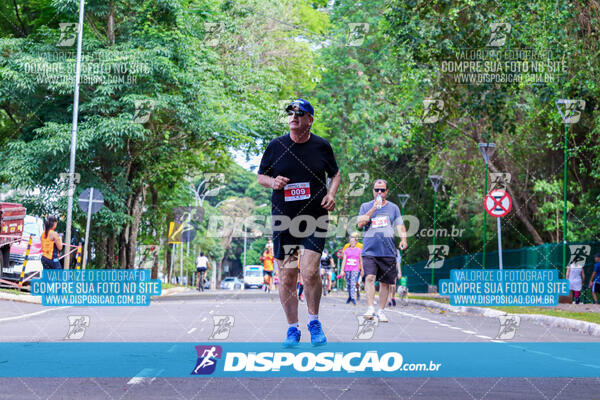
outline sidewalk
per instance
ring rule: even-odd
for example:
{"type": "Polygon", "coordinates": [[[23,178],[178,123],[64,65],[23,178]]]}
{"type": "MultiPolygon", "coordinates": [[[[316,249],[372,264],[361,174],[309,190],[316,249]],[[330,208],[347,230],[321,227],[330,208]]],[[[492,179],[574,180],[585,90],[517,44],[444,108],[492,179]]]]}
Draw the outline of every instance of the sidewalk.
{"type": "MultiPolygon", "coordinates": [[[[13,301],[34,304],[41,304],[41,296],[33,296],[27,292],[13,293],[8,293],[0,290],[0,300],[13,301]]],[[[150,300],[153,300],[164,297],[170,296],[190,290],[185,287],[176,287],[167,289],[161,291],[161,296],[152,296],[150,300]]]]}

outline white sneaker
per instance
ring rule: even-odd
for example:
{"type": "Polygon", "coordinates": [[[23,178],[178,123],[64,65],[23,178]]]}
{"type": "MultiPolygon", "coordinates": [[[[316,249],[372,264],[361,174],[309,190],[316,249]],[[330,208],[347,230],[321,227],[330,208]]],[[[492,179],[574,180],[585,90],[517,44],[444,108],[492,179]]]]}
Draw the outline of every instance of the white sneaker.
{"type": "Polygon", "coordinates": [[[374,307],[368,307],[368,308],[364,315],[362,316],[366,319],[368,319],[370,320],[374,318],[375,314],[375,312],[374,307]]]}
{"type": "Polygon", "coordinates": [[[380,309],[377,314],[377,319],[378,317],[379,322],[389,322],[389,321],[385,315],[383,311],[383,310],[380,309]]]}

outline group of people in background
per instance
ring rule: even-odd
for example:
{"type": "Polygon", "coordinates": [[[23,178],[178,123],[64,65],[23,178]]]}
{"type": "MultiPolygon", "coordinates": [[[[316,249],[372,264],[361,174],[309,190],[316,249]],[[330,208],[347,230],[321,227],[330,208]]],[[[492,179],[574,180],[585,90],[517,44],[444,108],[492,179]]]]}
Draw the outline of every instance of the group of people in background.
{"type": "MultiPolygon", "coordinates": [[[[585,275],[583,267],[583,264],[574,262],[569,264],[566,271],[566,276],[569,282],[570,294],[573,303],[578,305],[581,301],[581,291],[582,291],[585,279],[585,275]]],[[[600,291],[600,253],[596,253],[594,256],[594,268],[589,283],[589,287],[592,291],[593,302],[597,304],[598,300],[597,295],[600,291]]]]}

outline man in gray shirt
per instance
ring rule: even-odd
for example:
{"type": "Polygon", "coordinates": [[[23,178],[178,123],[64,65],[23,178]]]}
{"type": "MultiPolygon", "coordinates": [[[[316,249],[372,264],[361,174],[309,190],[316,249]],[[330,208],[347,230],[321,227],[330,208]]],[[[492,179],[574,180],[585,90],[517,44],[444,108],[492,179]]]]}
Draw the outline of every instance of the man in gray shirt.
{"type": "Polygon", "coordinates": [[[387,302],[390,286],[396,283],[396,261],[395,228],[400,238],[399,248],[403,250],[407,248],[406,231],[399,208],[396,204],[386,200],[388,193],[387,181],[378,178],[373,185],[373,192],[374,200],[361,205],[357,223],[359,228],[365,227],[366,231],[364,236],[362,253],[363,271],[366,276],[365,281],[365,286],[368,303],[368,310],[363,316],[368,319],[373,319],[375,315],[374,303],[375,287],[375,279],[380,282],[379,297],[379,309],[376,315],[380,322],[389,322],[383,311],[387,302]]]}

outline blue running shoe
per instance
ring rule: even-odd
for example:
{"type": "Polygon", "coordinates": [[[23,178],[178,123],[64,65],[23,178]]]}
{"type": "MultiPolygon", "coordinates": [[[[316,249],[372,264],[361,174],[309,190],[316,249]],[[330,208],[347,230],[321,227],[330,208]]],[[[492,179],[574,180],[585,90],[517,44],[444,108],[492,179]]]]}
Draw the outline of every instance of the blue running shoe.
{"type": "Polygon", "coordinates": [[[320,321],[315,320],[310,322],[307,326],[311,335],[311,344],[314,346],[321,346],[326,344],[327,342],[326,336],[324,335],[320,321]]]}
{"type": "Polygon", "coordinates": [[[299,329],[295,327],[289,327],[287,331],[287,335],[286,339],[283,344],[283,346],[287,348],[294,347],[298,345],[301,337],[301,333],[299,329]]]}

